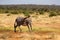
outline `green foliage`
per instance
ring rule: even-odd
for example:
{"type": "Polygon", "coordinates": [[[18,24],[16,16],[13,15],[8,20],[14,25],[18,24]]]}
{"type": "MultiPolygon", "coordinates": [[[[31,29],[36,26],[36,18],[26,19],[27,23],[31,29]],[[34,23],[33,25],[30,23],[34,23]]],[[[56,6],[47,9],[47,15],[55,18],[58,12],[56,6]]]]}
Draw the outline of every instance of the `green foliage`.
{"type": "Polygon", "coordinates": [[[43,16],[44,12],[48,12],[48,9],[46,8],[40,8],[42,9],[38,9],[39,14],[42,14],[43,16]]]}
{"type": "Polygon", "coordinates": [[[46,12],[50,11],[46,8],[41,8],[39,9],[38,10],[38,11],[42,11],[46,12]]]}
{"type": "Polygon", "coordinates": [[[18,12],[17,11],[13,11],[13,12],[10,13],[12,14],[18,14],[18,12]]]}
{"type": "Polygon", "coordinates": [[[23,13],[23,10],[19,10],[19,13],[23,13]]]}
{"type": "MultiPolygon", "coordinates": [[[[50,13],[49,16],[50,17],[58,15],[60,15],[60,6],[55,5],[57,6],[51,5],[0,5],[0,13],[7,13],[15,14],[22,13],[26,16],[30,15],[28,14],[34,14],[32,13],[36,12],[40,13],[36,15],[42,14],[43,16],[44,12],[49,12],[50,13]],[[52,11],[52,12],[51,13],[51,11],[52,11]]],[[[7,15],[9,16],[10,14],[7,15]]]]}
{"type": "Polygon", "coordinates": [[[23,13],[25,16],[29,16],[30,13],[28,11],[24,11],[23,13]]]}
{"type": "Polygon", "coordinates": [[[60,11],[58,10],[56,11],[57,15],[60,15],[60,11]]]}
{"type": "Polygon", "coordinates": [[[57,13],[52,11],[51,13],[50,11],[49,17],[57,16],[57,13]]]}
{"type": "Polygon", "coordinates": [[[43,15],[44,13],[44,11],[38,11],[40,12],[38,13],[43,15]]]}
{"type": "Polygon", "coordinates": [[[9,11],[5,11],[5,13],[9,13],[9,11]]]}

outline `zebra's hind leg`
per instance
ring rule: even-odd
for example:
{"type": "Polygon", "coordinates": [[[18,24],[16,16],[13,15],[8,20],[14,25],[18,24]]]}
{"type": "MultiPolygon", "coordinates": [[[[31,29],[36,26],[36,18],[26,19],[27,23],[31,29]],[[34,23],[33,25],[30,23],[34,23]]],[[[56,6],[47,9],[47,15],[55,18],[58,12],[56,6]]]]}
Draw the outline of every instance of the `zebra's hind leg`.
{"type": "Polygon", "coordinates": [[[30,33],[30,28],[28,24],[27,26],[30,33]]]}
{"type": "Polygon", "coordinates": [[[29,23],[30,27],[30,28],[32,32],[32,25],[30,24],[29,23]]]}
{"type": "Polygon", "coordinates": [[[18,27],[20,31],[21,33],[22,31],[22,30],[19,25],[18,27]]]}
{"type": "Polygon", "coordinates": [[[14,32],[16,32],[17,24],[15,21],[14,26],[14,32]]]}

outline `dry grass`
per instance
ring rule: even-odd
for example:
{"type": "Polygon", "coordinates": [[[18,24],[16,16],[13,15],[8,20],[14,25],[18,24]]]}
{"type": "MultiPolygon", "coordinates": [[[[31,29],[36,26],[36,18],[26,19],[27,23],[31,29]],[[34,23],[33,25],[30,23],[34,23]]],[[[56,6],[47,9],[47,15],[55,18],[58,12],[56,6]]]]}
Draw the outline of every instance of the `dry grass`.
{"type": "MultiPolygon", "coordinates": [[[[18,32],[19,30],[19,28],[17,28],[17,33],[15,33],[13,32],[14,28],[13,29],[14,20],[17,18],[15,17],[22,16],[24,17],[23,13],[22,15],[18,14],[14,15],[11,14],[10,16],[7,16],[7,14],[0,14],[0,40],[60,40],[60,33],[59,35],[60,31],[60,28],[59,30],[60,26],[60,16],[53,17],[49,18],[48,15],[44,14],[46,15],[40,15],[36,17],[31,17],[32,20],[33,30],[32,32],[28,32],[28,28],[25,26],[22,27],[21,25],[21,29],[23,30],[22,33],[18,32]]],[[[33,16],[35,15],[30,15],[33,16]]]]}
{"type": "MultiPolygon", "coordinates": [[[[32,22],[33,26],[35,26],[42,27],[40,26],[45,27],[55,27],[59,28],[60,26],[60,16],[57,16],[49,18],[47,14],[43,15],[39,15],[36,17],[32,17],[31,20],[32,18],[32,22]]],[[[24,17],[23,13],[22,15],[18,14],[14,15],[11,14],[10,16],[7,16],[7,14],[0,14],[0,26],[7,27],[13,27],[14,22],[17,17],[19,16],[23,16],[24,17]]],[[[34,16],[36,15],[31,15],[34,16]]]]}
{"type": "Polygon", "coordinates": [[[2,28],[0,29],[0,39],[3,39],[3,40],[12,40],[13,39],[13,40],[60,40],[59,38],[60,38],[60,34],[58,34],[60,31],[58,31],[58,29],[52,29],[52,28],[41,28],[39,29],[39,28],[37,28],[37,27],[33,29],[33,31],[32,32],[29,32],[26,30],[26,27],[24,28],[24,27],[22,29],[23,29],[23,32],[16,32],[16,33],[13,32],[13,29],[10,28],[5,28],[3,29],[2,28]],[[2,30],[1,29],[2,29],[2,30]],[[57,31],[56,31],[57,30],[57,31]]]}
{"type": "MultiPolygon", "coordinates": [[[[37,16],[35,17],[31,17],[32,20],[33,30],[45,30],[58,31],[54,29],[59,29],[60,27],[60,16],[53,17],[49,18],[48,15],[48,13],[43,14],[45,15],[38,15],[38,16],[34,14],[35,15],[30,15],[33,16],[37,16]],[[36,19],[36,17],[37,17],[37,18],[36,19]]],[[[10,14],[10,16],[7,16],[7,14],[0,14],[0,29],[3,30],[1,29],[6,29],[13,30],[14,22],[17,17],[20,16],[24,17],[24,15],[22,14],[15,14],[17,15],[10,14]]],[[[24,31],[28,30],[27,27],[21,27],[24,31]]],[[[18,29],[18,28],[17,27],[17,29],[18,29]]]]}

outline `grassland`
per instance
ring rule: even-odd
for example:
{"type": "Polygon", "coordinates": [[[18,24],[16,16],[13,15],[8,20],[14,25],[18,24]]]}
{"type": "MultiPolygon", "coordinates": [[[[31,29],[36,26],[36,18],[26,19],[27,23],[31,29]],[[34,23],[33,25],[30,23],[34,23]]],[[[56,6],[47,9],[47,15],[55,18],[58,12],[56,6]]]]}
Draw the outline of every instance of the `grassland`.
{"type": "Polygon", "coordinates": [[[22,14],[12,14],[9,16],[6,15],[8,14],[0,14],[0,40],[60,40],[60,18],[59,20],[60,16],[48,17],[48,14],[46,13],[43,15],[38,15],[38,16],[34,14],[32,15],[31,16],[32,21],[33,31],[31,32],[29,32],[27,27],[25,26],[21,26],[22,32],[20,32],[19,28],[17,28],[17,32],[15,34],[14,29],[13,25],[16,18],[16,17],[20,16],[24,17],[24,15],[22,14]]]}
{"type": "Polygon", "coordinates": [[[60,40],[60,6],[58,5],[0,5],[0,40],[60,40]],[[17,28],[17,32],[15,34],[14,29],[14,22],[17,17],[23,17],[27,16],[30,15],[31,16],[32,24],[32,28],[33,28],[32,32],[29,32],[27,26],[21,26],[22,32],[20,32],[19,28],[17,28]]]}

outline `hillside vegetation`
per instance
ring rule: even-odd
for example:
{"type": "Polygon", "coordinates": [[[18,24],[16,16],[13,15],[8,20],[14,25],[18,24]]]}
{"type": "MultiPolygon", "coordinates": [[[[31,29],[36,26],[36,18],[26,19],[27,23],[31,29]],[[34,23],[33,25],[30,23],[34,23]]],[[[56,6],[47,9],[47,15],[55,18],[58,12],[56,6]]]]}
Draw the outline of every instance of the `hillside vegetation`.
{"type": "Polygon", "coordinates": [[[23,15],[27,16],[31,14],[34,14],[36,11],[36,15],[42,14],[42,15],[46,12],[48,12],[49,16],[50,17],[60,15],[60,6],[58,5],[0,5],[0,13],[9,13],[9,15],[12,14],[25,14],[23,15]]]}

